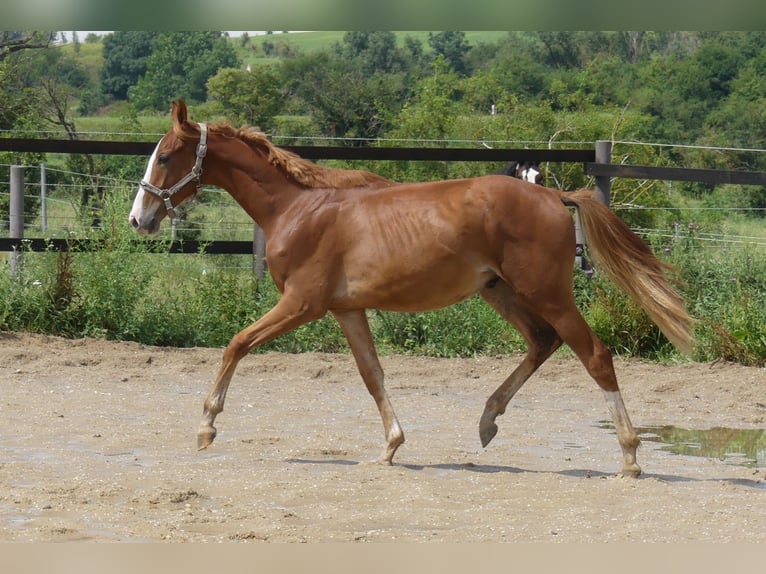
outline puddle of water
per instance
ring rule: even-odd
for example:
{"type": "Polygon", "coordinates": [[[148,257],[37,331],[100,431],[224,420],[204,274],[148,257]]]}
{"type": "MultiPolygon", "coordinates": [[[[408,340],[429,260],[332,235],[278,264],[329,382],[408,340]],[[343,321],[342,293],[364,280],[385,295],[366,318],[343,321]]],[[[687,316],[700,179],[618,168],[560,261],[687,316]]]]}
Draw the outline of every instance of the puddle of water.
{"type": "MultiPolygon", "coordinates": [[[[675,454],[719,459],[725,463],[753,468],[766,468],[766,429],[736,429],[717,427],[705,430],[695,429],[686,429],[667,425],[665,426],[655,426],[637,427],[636,430],[642,441],[662,443],[661,450],[675,454]]],[[[614,429],[612,422],[599,423],[600,428],[614,429]]]]}

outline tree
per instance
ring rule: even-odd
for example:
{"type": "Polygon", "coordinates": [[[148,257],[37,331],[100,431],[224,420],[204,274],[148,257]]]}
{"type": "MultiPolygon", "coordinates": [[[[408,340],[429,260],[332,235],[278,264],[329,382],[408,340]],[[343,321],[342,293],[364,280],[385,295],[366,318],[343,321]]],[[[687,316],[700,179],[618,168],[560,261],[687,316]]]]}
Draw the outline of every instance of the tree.
{"type": "Polygon", "coordinates": [[[29,80],[29,76],[34,73],[34,67],[29,64],[36,52],[51,45],[57,34],[56,32],[22,31],[0,31],[0,129],[4,130],[25,127],[32,129],[42,124],[39,112],[40,99],[33,85],[29,80]]]}
{"type": "Polygon", "coordinates": [[[357,61],[361,67],[362,71],[367,74],[382,73],[393,73],[403,71],[405,60],[403,52],[397,48],[395,33],[388,31],[376,31],[372,32],[358,31],[344,33],[343,42],[336,49],[339,55],[343,58],[357,61]]]}
{"type": "Polygon", "coordinates": [[[392,133],[400,137],[427,139],[437,139],[451,137],[452,129],[458,110],[456,99],[459,82],[456,76],[456,72],[447,63],[445,57],[439,56],[433,64],[433,75],[427,77],[420,81],[416,87],[414,95],[405,105],[399,117],[398,123],[400,127],[392,133]]]}
{"type": "Polygon", "coordinates": [[[61,51],[54,48],[48,48],[37,51],[27,76],[27,80],[31,85],[39,88],[42,95],[42,114],[44,119],[53,125],[62,127],[71,139],[77,139],[75,126],[73,118],[73,105],[82,95],[90,90],[91,84],[89,77],[85,69],[75,58],[66,55],[61,51]]]}
{"type": "MultiPolygon", "coordinates": [[[[401,106],[409,87],[405,73],[367,73],[364,60],[341,56],[336,53],[320,52],[299,57],[285,62],[282,67],[286,97],[294,107],[299,101],[302,105],[300,111],[293,108],[290,113],[301,113],[313,116],[324,133],[339,137],[365,139],[375,139],[385,130],[401,106]]],[[[353,145],[366,145],[361,140],[353,145]]]]}
{"type": "Polygon", "coordinates": [[[206,83],[221,68],[232,68],[240,66],[240,61],[233,47],[221,32],[170,32],[158,34],[152,54],[148,57],[146,73],[128,92],[129,100],[139,109],[146,109],[160,111],[167,109],[170,101],[177,98],[183,98],[190,102],[204,102],[207,95],[206,83]]]}
{"type": "MultiPolygon", "coordinates": [[[[551,79],[549,71],[536,60],[529,50],[516,50],[513,45],[503,45],[497,52],[496,56],[487,65],[489,77],[500,87],[502,91],[499,97],[506,98],[512,95],[521,100],[529,101],[541,98],[547,91],[551,79]]],[[[492,102],[485,102],[483,110],[487,109],[485,103],[498,103],[497,99],[492,102]]]]}
{"type": "MultiPolygon", "coordinates": [[[[48,47],[56,36],[56,32],[1,31],[0,36],[0,130],[14,130],[18,136],[27,130],[35,131],[44,128],[43,112],[45,99],[36,81],[37,75],[36,55],[40,51],[48,47]]],[[[29,165],[39,164],[43,158],[42,154],[7,152],[0,152],[0,221],[6,229],[8,222],[9,197],[7,183],[9,179],[9,169],[6,164],[29,165]]],[[[31,194],[25,201],[25,214],[31,218],[35,215],[39,206],[39,201],[31,194]]]]}
{"type": "Polygon", "coordinates": [[[280,68],[289,113],[313,116],[322,131],[333,136],[364,139],[374,139],[390,127],[390,123],[396,115],[423,71],[424,56],[421,42],[410,37],[405,38],[403,48],[397,45],[395,33],[389,32],[358,32],[346,32],[342,41],[329,50],[316,51],[283,61],[280,68]]]}
{"type": "Polygon", "coordinates": [[[403,46],[401,51],[405,64],[405,69],[411,77],[419,77],[421,70],[425,69],[426,58],[422,42],[418,39],[410,35],[406,35],[403,40],[403,46]]]}
{"type": "Polygon", "coordinates": [[[237,122],[258,127],[265,132],[273,128],[273,119],[282,109],[283,99],[281,95],[280,77],[275,71],[273,65],[254,66],[250,71],[233,68],[226,68],[219,70],[217,74],[208,80],[207,87],[210,98],[216,103],[219,110],[233,123],[237,122]]]}
{"type": "Polygon", "coordinates": [[[118,100],[127,100],[129,88],[137,83],[140,78],[146,73],[146,63],[154,48],[157,33],[145,31],[118,31],[103,37],[103,65],[100,71],[102,92],[118,100]]]}
{"type": "MultiPolygon", "coordinates": [[[[454,137],[454,127],[461,108],[456,100],[459,81],[457,74],[445,60],[444,56],[438,56],[432,64],[432,75],[426,76],[415,85],[412,97],[406,102],[393,123],[396,127],[387,132],[385,136],[401,145],[401,140],[442,140],[454,137]]],[[[446,179],[450,176],[449,162],[435,162],[418,161],[414,162],[394,162],[378,172],[384,176],[397,181],[413,180],[446,179]]],[[[437,142],[433,146],[443,146],[444,142],[437,142]]]]}
{"type": "Polygon", "coordinates": [[[72,31],[72,40],[74,51],[78,55],[81,51],[81,44],[79,38],[79,36],[76,31],[72,31]]]}
{"type": "MultiPolygon", "coordinates": [[[[714,112],[708,115],[706,125],[710,138],[717,133],[719,140],[729,146],[759,148],[763,147],[763,135],[766,131],[766,47],[756,56],[740,68],[736,77],[731,83],[731,92],[714,112]]],[[[738,154],[733,165],[742,165],[750,169],[762,170],[766,165],[766,159],[760,154],[738,154]]]]}
{"type": "Polygon", "coordinates": [[[56,32],[28,31],[0,31],[0,61],[4,60],[12,54],[26,50],[44,48],[50,46],[57,34],[56,32]]]}
{"type": "Polygon", "coordinates": [[[467,68],[465,59],[470,47],[465,37],[465,33],[461,31],[444,31],[433,34],[429,32],[428,37],[428,42],[437,57],[442,56],[455,72],[461,75],[467,74],[467,68]]]}
{"type": "Polygon", "coordinates": [[[577,68],[582,65],[581,52],[583,43],[583,39],[581,33],[570,31],[543,31],[535,34],[542,46],[539,56],[542,64],[555,68],[561,68],[570,69],[577,68]]]}
{"type": "MultiPolygon", "coordinates": [[[[42,90],[44,104],[41,111],[44,119],[51,124],[63,128],[70,140],[78,140],[79,136],[74,119],[75,113],[73,109],[76,102],[92,91],[90,79],[86,71],[78,60],[54,48],[38,51],[30,78],[42,90]]],[[[100,215],[103,204],[103,187],[99,185],[99,178],[103,173],[101,166],[103,161],[90,154],[69,154],[66,158],[66,166],[71,173],[71,178],[81,184],[80,206],[82,215],[90,218],[94,226],[100,225],[100,215]]]]}
{"type": "Polygon", "coordinates": [[[644,31],[623,31],[619,33],[620,44],[625,58],[629,63],[635,64],[640,61],[644,55],[647,47],[647,37],[648,33],[644,31]]]}

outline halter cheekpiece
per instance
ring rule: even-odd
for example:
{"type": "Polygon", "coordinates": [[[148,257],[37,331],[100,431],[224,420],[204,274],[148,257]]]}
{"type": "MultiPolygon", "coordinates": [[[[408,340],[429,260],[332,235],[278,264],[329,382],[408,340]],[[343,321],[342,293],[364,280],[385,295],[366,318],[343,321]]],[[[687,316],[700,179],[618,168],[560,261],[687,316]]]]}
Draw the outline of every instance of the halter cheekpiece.
{"type": "Polygon", "coordinates": [[[190,172],[184,177],[171,187],[166,189],[161,189],[142,179],[139,184],[143,190],[156,196],[162,200],[167,210],[168,217],[175,219],[176,213],[171,201],[172,196],[192,180],[196,180],[198,189],[201,185],[202,163],[207,151],[207,124],[200,122],[199,125],[201,134],[199,143],[196,149],[196,158],[195,163],[190,172]]]}

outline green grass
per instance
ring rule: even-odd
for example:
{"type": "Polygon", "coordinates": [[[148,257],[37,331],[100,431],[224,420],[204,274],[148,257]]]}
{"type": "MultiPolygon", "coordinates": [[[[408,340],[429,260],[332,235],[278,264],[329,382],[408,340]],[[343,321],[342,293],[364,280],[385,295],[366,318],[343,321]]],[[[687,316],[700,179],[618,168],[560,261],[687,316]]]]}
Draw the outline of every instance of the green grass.
{"type": "Polygon", "coordinates": [[[84,42],[84,38],[80,38],[79,48],[71,42],[71,34],[66,34],[70,42],[59,47],[66,54],[72,55],[86,70],[92,82],[96,85],[99,81],[99,71],[103,63],[103,45],[101,41],[92,43],[88,43],[84,42]]]}
{"type": "MultiPolygon", "coordinates": [[[[279,33],[259,35],[250,35],[250,42],[255,46],[262,47],[263,43],[270,42],[276,45],[280,43],[286,43],[305,53],[327,48],[338,42],[342,41],[343,35],[346,33],[342,31],[314,31],[312,32],[303,32],[279,33]]],[[[241,46],[241,38],[232,38],[231,40],[235,46],[241,46]]]]}
{"type": "MultiPolygon", "coordinates": [[[[81,116],[74,119],[77,131],[92,133],[94,138],[98,134],[123,134],[127,132],[124,119],[118,116],[100,114],[95,116],[81,116]]],[[[130,134],[140,134],[150,141],[158,139],[170,129],[172,121],[168,113],[160,115],[140,116],[137,119],[139,125],[130,130],[130,134]]]]}
{"type": "MultiPolygon", "coordinates": [[[[342,41],[345,31],[309,31],[305,32],[276,33],[269,35],[250,36],[251,43],[259,46],[266,41],[274,43],[287,42],[305,52],[309,52],[327,48],[334,44],[342,41]]],[[[506,36],[508,31],[466,31],[465,36],[468,43],[472,45],[483,43],[493,42],[506,36]]],[[[395,31],[399,44],[402,45],[405,37],[410,36],[422,41],[426,48],[427,44],[429,31],[395,31]]],[[[240,38],[232,38],[233,42],[240,44],[240,38]]]]}
{"type": "Polygon", "coordinates": [[[733,237],[742,238],[743,241],[749,241],[753,240],[762,243],[766,243],[766,220],[758,219],[741,215],[734,214],[727,217],[722,226],[722,231],[724,235],[733,237]]]}

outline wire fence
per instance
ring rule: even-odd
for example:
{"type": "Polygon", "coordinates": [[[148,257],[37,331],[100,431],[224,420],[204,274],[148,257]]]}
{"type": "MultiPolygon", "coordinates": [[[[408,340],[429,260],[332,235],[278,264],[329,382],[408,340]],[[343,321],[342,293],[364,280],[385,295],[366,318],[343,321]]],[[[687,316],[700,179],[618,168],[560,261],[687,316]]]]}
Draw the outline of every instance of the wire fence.
{"type": "MultiPolygon", "coordinates": [[[[104,217],[102,213],[81,207],[74,196],[80,194],[84,184],[57,184],[52,186],[46,199],[48,212],[44,226],[39,215],[34,220],[25,222],[25,235],[49,238],[68,238],[85,236],[93,231],[111,229],[116,224],[128,228],[127,215],[130,205],[125,206],[124,221],[104,217]]],[[[253,221],[227,193],[219,189],[205,187],[189,208],[202,213],[204,218],[190,221],[180,220],[172,231],[166,226],[165,234],[176,233],[186,237],[192,234],[203,239],[247,240],[252,239],[253,221]]],[[[676,212],[681,216],[696,213],[721,213],[724,219],[734,214],[766,215],[766,208],[745,206],[733,207],[650,207],[618,203],[611,206],[614,211],[653,211],[676,212]]],[[[759,247],[766,247],[766,226],[763,237],[748,235],[698,232],[694,235],[700,242],[715,243],[744,244],[759,247]]],[[[105,188],[105,196],[125,196],[135,182],[122,181],[120,185],[105,188]]],[[[40,183],[27,183],[24,202],[40,201],[40,183]]],[[[673,238],[679,235],[668,229],[633,229],[641,234],[673,238]]],[[[9,192],[0,191],[0,197],[9,198],[9,192]]],[[[3,230],[2,235],[7,237],[7,230],[3,230]]]]}
{"type": "MultiPolygon", "coordinates": [[[[45,203],[47,213],[43,222],[39,215],[24,225],[29,235],[41,235],[47,238],[66,238],[86,236],[94,230],[106,230],[117,225],[126,226],[130,202],[137,188],[140,176],[125,178],[87,174],[46,166],[46,171],[53,183],[46,185],[45,203]],[[98,187],[105,203],[113,203],[111,214],[97,201],[83,207],[82,197],[98,187]],[[115,215],[121,209],[114,209],[116,203],[120,203],[125,217],[120,219],[115,215]]],[[[253,238],[253,222],[226,192],[217,188],[204,187],[191,205],[195,212],[193,220],[179,222],[172,232],[208,240],[248,240],[253,238]]],[[[718,207],[648,207],[639,205],[614,203],[611,207],[616,211],[661,210],[667,212],[678,211],[679,217],[697,212],[720,212],[722,220],[734,214],[766,215],[766,207],[754,207],[749,205],[718,207]]],[[[615,140],[612,144],[620,146],[619,156],[636,148],[648,148],[750,153],[756,157],[766,153],[766,149],[676,144],[615,140]]],[[[712,245],[745,245],[755,247],[766,247],[766,229],[763,237],[747,234],[707,232],[698,230],[695,234],[697,241],[712,245]]],[[[433,140],[398,140],[387,140],[383,143],[403,143],[453,145],[496,145],[551,146],[549,141],[508,140],[486,141],[445,139],[433,140]]],[[[24,201],[34,205],[42,200],[41,166],[26,166],[24,201]]],[[[636,229],[639,234],[672,239],[678,236],[677,229],[636,229]]],[[[0,179],[0,204],[8,202],[9,180],[0,179]]],[[[129,134],[94,132],[86,135],[123,139],[127,135],[134,137],[142,134],[129,134]]],[[[556,141],[556,146],[593,146],[594,142],[556,141]]],[[[317,140],[349,144],[346,138],[311,138],[317,140]]],[[[0,164],[0,173],[8,174],[10,164],[0,164]]],[[[0,234],[6,235],[6,225],[0,225],[0,234]]],[[[151,138],[159,138],[161,134],[143,134],[151,138]]],[[[167,225],[164,234],[172,233],[167,225]]],[[[282,142],[292,139],[282,137],[282,142]]]]}

